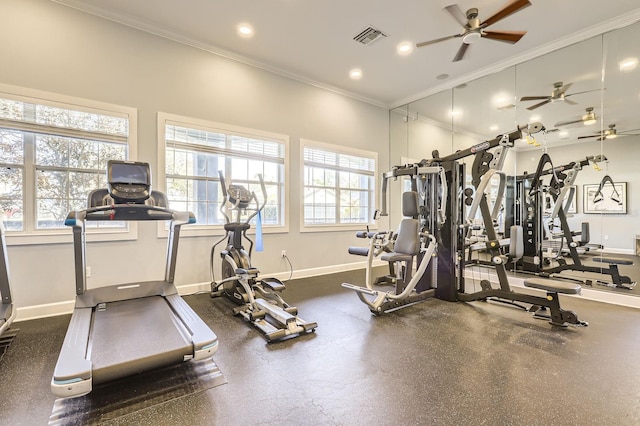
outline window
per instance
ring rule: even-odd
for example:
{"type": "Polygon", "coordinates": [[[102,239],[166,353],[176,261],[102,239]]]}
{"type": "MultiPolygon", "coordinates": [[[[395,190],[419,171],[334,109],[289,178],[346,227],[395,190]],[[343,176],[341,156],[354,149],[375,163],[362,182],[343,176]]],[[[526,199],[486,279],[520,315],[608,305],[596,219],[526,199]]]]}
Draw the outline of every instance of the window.
{"type": "MultiPolygon", "coordinates": [[[[160,151],[164,183],[171,208],[191,211],[196,215],[197,223],[184,231],[202,235],[204,229],[217,229],[226,222],[219,209],[222,199],[219,172],[223,173],[227,184],[242,185],[254,192],[261,203],[264,199],[258,175],[262,175],[265,186],[267,201],[261,217],[266,232],[270,229],[282,229],[285,225],[285,165],[288,142],[287,136],[172,115],[159,112],[158,122],[161,147],[160,151]]],[[[242,212],[240,220],[244,220],[249,212],[242,212]]]]}
{"type": "Polygon", "coordinates": [[[377,157],[376,153],[333,146],[302,140],[302,154],[304,166],[303,175],[304,194],[303,223],[305,227],[320,227],[337,226],[344,227],[350,225],[372,224],[375,205],[375,181],[377,157]]]}
{"type": "MultiPolygon", "coordinates": [[[[111,159],[127,159],[131,151],[130,122],[136,120],[136,112],[132,109],[72,98],[37,91],[0,86],[0,213],[6,229],[14,235],[23,236],[30,242],[54,242],[71,240],[51,238],[41,241],[40,237],[47,235],[70,235],[63,223],[69,211],[86,208],[87,196],[91,190],[106,186],[106,162],[111,159]]],[[[123,223],[91,222],[86,225],[93,233],[126,232],[128,228],[123,223]]]]}

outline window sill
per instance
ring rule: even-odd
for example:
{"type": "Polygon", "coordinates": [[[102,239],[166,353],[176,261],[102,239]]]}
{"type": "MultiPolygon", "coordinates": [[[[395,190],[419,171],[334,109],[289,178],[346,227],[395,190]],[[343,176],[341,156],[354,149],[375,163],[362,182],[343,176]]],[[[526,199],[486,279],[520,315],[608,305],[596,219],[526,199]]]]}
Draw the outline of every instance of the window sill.
{"type": "Polygon", "coordinates": [[[352,224],[338,225],[334,224],[322,225],[313,225],[303,226],[300,230],[301,233],[328,232],[353,231],[362,231],[367,229],[372,230],[377,230],[379,225],[370,223],[368,224],[364,223],[362,224],[352,224]]]}
{"type": "MultiPolygon", "coordinates": [[[[73,233],[71,228],[67,229],[61,229],[34,233],[30,234],[22,233],[7,233],[6,239],[8,246],[29,245],[33,245],[73,243],[73,233]]],[[[86,230],[86,242],[120,241],[137,240],[137,227],[133,224],[129,224],[129,230],[120,230],[100,231],[86,230]]]]}

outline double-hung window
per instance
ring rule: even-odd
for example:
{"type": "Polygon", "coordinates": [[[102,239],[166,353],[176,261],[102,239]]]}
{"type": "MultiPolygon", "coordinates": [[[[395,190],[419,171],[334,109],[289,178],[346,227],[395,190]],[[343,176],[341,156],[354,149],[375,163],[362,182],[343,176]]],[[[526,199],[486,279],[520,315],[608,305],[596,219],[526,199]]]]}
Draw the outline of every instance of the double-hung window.
{"type": "Polygon", "coordinates": [[[325,229],[334,227],[340,229],[372,224],[375,205],[375,184],[377,153],[341,147],[306,140],[302,140],[301,156],[303,164],[303,192],[304,196],[303,215],[303,230],[325,229]]]}
{"type": "MultiPolygon", "coordinates": [[[[137,112],[133,109],[26,89],[0,86],[0,212],[3,223],[10,235],[21,237],[13,241],[28,243],[68,241],[70,234],[63,224],[69,211],[86,208],[87,196],[91,190],[106,186],[106,164],[109,159],[127,159],[136,145],[131,136],[131,122],[135,123],[137,112]]],[[[128,232],[128,228],[124,223],[92,222],[87,224],[90,233],[104,235],[93,239],[135,238],[135,236],[113,236],[128,232]]]]}
{"type": "MultiPolygon", "coordinates": [[[[266,204],[261,214],[261,220],[265,230],[285,230],[286,159],[288,136],[163,113],[158,114],[158,130],[160,142],[159,159],[165,175],[161,177],[172,209],[192,211],[196,217],[196,224],[183,230],[188,234],[204,235],[214,233],[226,222],[220,210],[223,198],[220,182],[219,173],[223,174],[227,184],[241,185],[255,193],[260,206],[265,200],[259,178],[261,174],[265,186],[266,204]]],[[[240,221],[245,220],[252,210],[240,211],[240,221]]],[[[234,215],[230,220],[235,221],[239,218],[234,215]]],[[[251,209],[256,207],[254,202],[251,209]]]]}

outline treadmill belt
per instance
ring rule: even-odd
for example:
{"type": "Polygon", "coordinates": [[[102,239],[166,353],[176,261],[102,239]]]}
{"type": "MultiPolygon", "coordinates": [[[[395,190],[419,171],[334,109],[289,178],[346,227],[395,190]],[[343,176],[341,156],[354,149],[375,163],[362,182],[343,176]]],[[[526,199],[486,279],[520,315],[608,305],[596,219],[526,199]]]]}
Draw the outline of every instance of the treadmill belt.
{"type": "Polygon", "coordinates": [[[179,398],[206,390],[226,383],[226,379],[212,359],[186,362],[109,382],[95,387],[88,395],[75,398],[59,398],[55,401],[49,421],[49,425],[75,424],[90,425],[111,420],[160,404],[179,398]]]}

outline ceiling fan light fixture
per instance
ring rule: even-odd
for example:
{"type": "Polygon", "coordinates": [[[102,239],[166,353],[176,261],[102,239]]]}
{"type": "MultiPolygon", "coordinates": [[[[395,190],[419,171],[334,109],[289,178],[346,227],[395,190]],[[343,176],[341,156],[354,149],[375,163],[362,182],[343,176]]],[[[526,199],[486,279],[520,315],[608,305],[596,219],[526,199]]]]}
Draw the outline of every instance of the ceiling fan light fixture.
{"type": "Polygon", "coordinates": [[[583,120],[583,124],[586,126],[595,124],[597,121],[594,115],[589,115],[584,117],[586,118],[583,120]]]}
{"type": "Polygon", "coordinates": [[[613,139],[617,138],[618,134],[614,132],[610,132],[605,135],[605,139],[613,139]]]}
{"type": "Polygon", "coordinates": [[[466,44],[472,44],[481,38],[481,33],[478,31],[473,31],[466,34],[462,37],[462,42],[466,44]]]}

